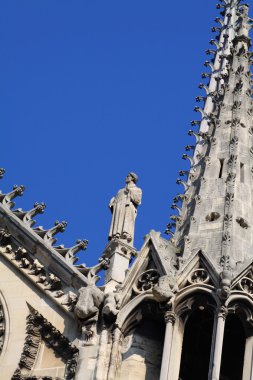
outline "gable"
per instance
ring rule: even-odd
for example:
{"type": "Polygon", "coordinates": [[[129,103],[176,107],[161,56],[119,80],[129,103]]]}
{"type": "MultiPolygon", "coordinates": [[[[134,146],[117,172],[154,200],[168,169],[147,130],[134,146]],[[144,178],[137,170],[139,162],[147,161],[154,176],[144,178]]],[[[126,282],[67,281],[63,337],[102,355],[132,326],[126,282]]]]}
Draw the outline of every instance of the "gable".
{"type": "Polygon", "coordinates": [[[140,251],[134,263],[130,269],[123,284],[120,288],[121,296],[121,307],[127,303],[132,298],[139,294],[148,293],[152,294],[153,287],[157,284],[160,277],[176,271],[176,264],[177,260],[174,248],[168,241],[160,237],[160,234],[152,230],[148,236],[147,236],[143,246],[140,251]]]}

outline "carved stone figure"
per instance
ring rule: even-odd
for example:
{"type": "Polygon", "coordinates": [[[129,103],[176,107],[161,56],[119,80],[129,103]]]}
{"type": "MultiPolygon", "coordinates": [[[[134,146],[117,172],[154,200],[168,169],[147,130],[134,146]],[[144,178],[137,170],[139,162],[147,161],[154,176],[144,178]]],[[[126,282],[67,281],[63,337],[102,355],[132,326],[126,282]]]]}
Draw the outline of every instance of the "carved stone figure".
{"type": "Polygon", "coordinates": [[[178,287],[177,282],[175,277],[166,275],[161,277],[160,276],[158,283],[153,289],[153,294],[155,298],[158,302],[164,302],[169,300],[178,291],[178,287]]]}
{"type": "Polygon", "coordinates": [[[135,220],[137,212],[137,208],[141,203],[142,193],[141,189],[136,186],[138,180],[138,176],[135,173],[131,172],[127,175],[125,182],[126,182],[126,188],[120,189],[116,196],[112,198],[109,204],[109,207],[112,213],[112,220],[110,229],[109,234],[109,241],[113,238],[117,238],[126,240],[128,244],[133,242],[134,234],[134,230],[135,220]]]}
{"type": "Polygon", "coordinates": [[[120,298],[118,294],[114,292],[110,292],[106,294],[104,300],[104,306],[102,312],[103,316],[106,318],[112,319],[118,314],[119,308],[120,298]]]}
{"type": "Polygon", "coordinates": [[[103,301],[104,296],[102,291],[94,285],[88,285],[87,287],[83,287],[79,290],[79,294],[78,301],[75,307],[74,311],[77,317],[81,319],[87,319],[96,315],[99,309],[99,307],[103,301]]]}

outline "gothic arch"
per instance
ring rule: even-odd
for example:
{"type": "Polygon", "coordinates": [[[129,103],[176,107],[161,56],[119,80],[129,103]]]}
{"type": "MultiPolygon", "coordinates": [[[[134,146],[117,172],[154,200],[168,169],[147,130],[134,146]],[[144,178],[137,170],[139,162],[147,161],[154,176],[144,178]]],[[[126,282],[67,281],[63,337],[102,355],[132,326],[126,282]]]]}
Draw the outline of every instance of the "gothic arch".
{"type": "Polygon", "coordinates": [[[212,307],[214,310],[219,304],[219,300],[216,294],[214,294],[213,289],[210,285],[203,285],[195,284],[197,285],[192,285],[185,288],[176,295],[174,303],[174,308],[176,313],[180,318],[187,310],[190,311],[198,299],[204,301],[205,300],[209,300],[209,306],[207,307],[212,307]]]}
{"type": "MultiPolygon", "coordinates": [[[[205,362],[211,358],[211,344],[213,333],[213,327],[215,315],[215,311],[217,308],[217,301],[216,296],[213,295],[210,285],[192,285],[185,288],[176,296],[173,304],[176,317],[176,319],[174,327],[172,340],[177,342],[177,344],[172,344],[171,350],[170,361],[173,365],[170,370],[169,374],[169,378],[175,379],[179,379],[179,374],[184,372],[182,368],[188,360],[185,361],[185,351],[189,349],[189,344],[191,344],[191,331],[189,335],[188,329],[191,318],[196,312],[201,318],[201,311],[203,316],[207,314],[209,315],[208,332],[209,336],[208,347],[205,347],[205,362]],[[188,343],[184,341],[187,339],[188,343]],[[189,338],[186,338],[187,334],[189,338]]],[[[202,318],[202,319],[204,323],[204,318],[202,318]]]]}
{"type": "Polygon", "coordinates": [[[135,304],[135,308],[129,309],[127,317],[122,327],[122,342],[119,354],[118,379],[125,380],[136,378],[143,380],[152,380],[155,378],[159,378],[162,358],[163,343],[165,332],[165,325],[163,315],[157,302],[149,298],[151,297],[141,297],[142,301],[135,304]]]}
{"type": "Polygon", "coordinates": [[[253,301],[252,296],[246,293],[241,291],[238,291],[234,292],[233,290],[233,292],[227,300],[225,304],[226,307],[228,308],[233,307],[237,308],[238,306],[236,305],[243,305],[245,311],[248,310],[251,314],[251,309],[253,313],[253,301]]]}
{"type": "Polygon", "coordinates": [[[119,311],[116,322],[119,328],[122,328],[123,324],[125,324],[131,313],[144,301],[155,301],[153,294],[151,292],[147,292],[147,293],[137,295],[135,298],[130,301],[119,311]]]}

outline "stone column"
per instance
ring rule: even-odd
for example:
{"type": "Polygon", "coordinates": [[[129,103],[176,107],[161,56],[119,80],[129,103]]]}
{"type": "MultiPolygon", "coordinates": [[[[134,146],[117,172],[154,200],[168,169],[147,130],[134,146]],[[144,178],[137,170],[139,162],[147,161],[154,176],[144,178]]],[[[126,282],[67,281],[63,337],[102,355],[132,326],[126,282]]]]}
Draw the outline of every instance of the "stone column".
{"type": "Polygon", "coordinates": [[[220,371],[222,354],[223,342],[225,323],[225,322],[228,312],[227,308],[223,306],[222,305],[218,312],[217,319],[217,325],[216,330],[215,343],[214,352],[212,360],[212,371],[211,380],[219,380],[220,371]]]}
{"type": "Polygon", "coordinates": [[[253,337],[251,336],[247,338],[245,348],[244,360],[243,377],[242,379],[245,380],[253,380],[253,337]]]}
{"type": "Polygon", "coordinates": [[[120,347],[120,340],[122,335],[120,330],[121,329],[117,328],[114,330],[113,337],[113,341],[110,359],[109,369],[108,376],[107,380],[115,380],[116,376],[116,375],[118,360],[120,353],[119,351],[120,347]]]}
{"type": "Polygon", "coordinates": [[[95,379],[98,380],[104,380],[106,376],[106,368],[108,364],[107,356],[108,356],[107,350],[108,340],[108,332],[106,328],[103,328],[103,329],[100,336],[99,349],[97,362],[96,367],[96,374],[95,379]]]}
{"type": "Polygon", "coordinates": [[[170,360],[170,356],[172,344],[173,329],[176,317],[175,318],[175,313],[171,311],[167,311],[165,314],[165,319],[166,327],[164,343],[162,361],[160,376],[160,380],[170,380],[168,379],[170,360]]]}

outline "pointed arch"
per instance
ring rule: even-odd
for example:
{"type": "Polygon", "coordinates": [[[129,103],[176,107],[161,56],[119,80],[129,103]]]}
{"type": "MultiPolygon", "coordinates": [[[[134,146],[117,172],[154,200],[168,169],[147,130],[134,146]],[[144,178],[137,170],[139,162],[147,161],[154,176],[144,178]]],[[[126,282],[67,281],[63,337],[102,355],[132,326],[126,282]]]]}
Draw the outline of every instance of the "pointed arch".
{"type": "Polygon", "coordinates": [[[129,312],[122,326],[122,343],[119,354],[119,363],[117,371],[119,380],[129,380],[137,377],[140,380],[149,380],[158,379],[160,375],[165,327],[163,315],[156,301],[154,301],[147,298],[136,305],[136,307],[129,312]]]}

